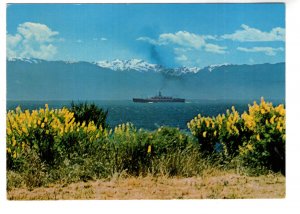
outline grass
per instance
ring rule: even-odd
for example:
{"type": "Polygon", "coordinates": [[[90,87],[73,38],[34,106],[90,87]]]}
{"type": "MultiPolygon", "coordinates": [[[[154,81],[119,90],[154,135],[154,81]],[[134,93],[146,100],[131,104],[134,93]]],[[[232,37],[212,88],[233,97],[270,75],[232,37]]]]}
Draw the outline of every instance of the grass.
{"type": "Polygon", "coordinates": [[[223,170],[211,169],[203,172],[202,176],[184,177],[155,176],[151,175],[143,176],[129,176],[125,174],[116,175],[108,179],[100,179],[84,182],[51,184],[46,187],[40,187],[31,189],[25,188],[13,188],[6,193],[9,200],[63,200],[86,199],[114,200],[133,199],[232,199],[237,198],[241,199],[246,198],[285,198],[285,179],[284,175],[271,173],[266,175],[254,176],[249,176],[238,174],[231,170],[223,170]]]}

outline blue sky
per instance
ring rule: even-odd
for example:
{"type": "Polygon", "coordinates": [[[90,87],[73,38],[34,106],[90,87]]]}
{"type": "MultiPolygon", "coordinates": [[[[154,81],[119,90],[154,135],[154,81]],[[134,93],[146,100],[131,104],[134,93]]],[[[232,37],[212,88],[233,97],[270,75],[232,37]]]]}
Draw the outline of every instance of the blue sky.
{"type": "Polygon", "coordinates": [[[78,4],[10,4],[7,8],[7,57],[31,57],[52,60],[92,61],[135,58],[142,59],[152,63],[158,63],[167,67],[186,66],[195,66],[202,67],[213,64],[231,63],[236,64],[276,63],[285,61],[285,4],[263,4],[258,4],[78,4]]]}

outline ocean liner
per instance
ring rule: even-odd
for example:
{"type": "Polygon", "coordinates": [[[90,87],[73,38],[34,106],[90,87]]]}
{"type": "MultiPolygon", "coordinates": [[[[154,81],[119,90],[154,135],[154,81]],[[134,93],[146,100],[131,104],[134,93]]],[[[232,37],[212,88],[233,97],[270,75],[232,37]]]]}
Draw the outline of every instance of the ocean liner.
{"type": "Polygon", "coordinates": [[[164,96],[163,97],[161,93],[159,90],[159,94],[160,95],[149,98],[133,98],[133,102],[146,103],[150,103],[154,102],[152,103],[163,102],[185,102],[185,99],[181,98],[176,98],[164,96]]]}

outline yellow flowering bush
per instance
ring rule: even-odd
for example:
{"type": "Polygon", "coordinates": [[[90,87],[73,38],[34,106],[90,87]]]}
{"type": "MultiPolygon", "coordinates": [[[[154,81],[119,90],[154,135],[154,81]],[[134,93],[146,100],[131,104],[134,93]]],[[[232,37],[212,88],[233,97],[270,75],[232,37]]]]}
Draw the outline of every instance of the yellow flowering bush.
{"type": "Polygon", "coordinates": [[[220,115],[216,118],[218,126],[218,133],[219,133],[218,137],[220,144],[221,142],[223,154],[227,157],[232,157],[238,155],[239,149],[240,144],[241,146],[246,136],[245,130],[244,123],[238,112],[236,111],[234,107],[233,108],[232,106],[231,111],[227,110],[225,115],[222,116],[221,120],[220,115]]]}
{"type": "Polygon", "coordinates": [[[285,143],[286,129],[285,118],[285,109],[283,104],[273,107],[272,103],[266,102],[262,97],[260,105],[255,102],[252,106],[249,106],[249,111],[242,114],[245,125],[250,137],[245,141],[243,146],[240,147],[240,154],[247,162],[256,166],[264,166],[268,168],[272,169],[276,171],[285,171],[285,143]]]}
{"type": "MultiPolygon", "coordinates": [[[[244,162],[250,166],[262,166],[270,168],[276,171],[280,170],[284,171],[285,163],[285,110],[282,104],[274,107],[271,103],[266,102],[262,99],[260,104],[249,105],[249,110],[241,115],[233,107],[224,114],[220,114],[215,117],[205,117],[198,115],[187,124],[194,138],[177,128],[171,127],[161,127],[153,131],[138,129],[131,123],[121,124],[110,130],[94,123],[93,118],[84,113],[80,122],[76,120],[75,113],[66,108],[58,109],[49,109],[48,105],[38,110],[23,110],[19,107],[7,112],[6,122],[7,154],[7,163],[8,169],[16,170],[24,168],[24,163],[30,163],[30,157],[38,157],[39,161],[47,164],[48,169],[58,168],[66,163],[65,167],[70,167],[70,171],[84,163],[84,170],[97,173],[97,176],[110,175],[124,171],[130,174],[136,175],[149,172],[151,170],[160,173],[157,163],[165,162],[164,166],[168,173],[175,173],[183,169],[179,161],[191,161],[189,157],[199,157],[203,154],[210,155],[217,153],[220,160],[226,160],[239,155],[244,162]],[[185,156],[181,160],[178,156],[185,156]]],[[[54,179],[58,178],[57,174],[53,173],[54,179]]]]}
{"type": "Polygon", "coordinates": [[[187,123],[187,125],[193,135],[197,138],[203,152],[211,154],[215,150],[215,146],[218,141],[218,135],[219,137],[218,128],[218,122],[222,122],[223,118],[225,118],[224,114],[223,116],[219,115],[218,119],[222,121],[217,121],[216,118],[212,117],[204,117],[199,114],[193,119],[187,123]]]}
{"type": "Polygon", "coordinates": [[[285,171],[285,111],[283,103],[273,108],[272,103],[266,102],[262,97],[260,105],[254,102],[253,105],[249,105],[249,110],[241,115],[232,107],[231,111],[227,109],[226,114],[219,115],[216,117],[203,117],[199,115],[190,121],[187,125],[193,136],[195,136],[200,144],[203,152],[210,154],[216,150],[216,145],[221,144],[221,148],[222,154],[226,157],[232,157],[238,155],[249,164],[253,166],[263,166],[271,169],[275,171],[285,171]]]}
{"type": "Polygon", "coordinates": [[[55,172],[60,166],[69,167],[72,173],[71,168],[91,161],[88,167],[84,168],[82,172],[90,173],[95,172],[99,176],[122,172],[125,171],[130,174],[138,175],[140,173],[146,173],[150,170],[153,160],[168,154],[172,155],[174,151],[185,149],[187,144],[187,135],[183,133],[176,128],[161,127],[155,131],[137,130],[132,123],[121,124],[110,130],[94,123],[92,119],[88,122],[85,120],[76,122],[75,113],[66,108],[58,109],[49,109],[48,104],[45,107],[37,110],[23,110],[19,107],[14,110],[8,111],[6,119],[7,125],[7,165],[9,170],[17,170],[24,172],[30,165],[32,157],[37,157],[36,161],[47,164],[45,170],[53,170],[54,179],[60,178],[55,172]]]}
{"type": "Polygon", "coordinates": [[[237,154],[239,146],[242,142],[243,132],[243,122],[238,113],[233,106],[231,110],[227,110],[225,114],[220,114],[215,117],[203,117],[199,115],[190,121],[187,125],[200,144],[203,152],[206,152],[210,154],[215,151],[217,144],[221,145],[221,148],[219,148],[225,156],[233,156],[237,154]]]}
{"type": "Polygon", "coordinates": [[[81,146],[96,141],[105,137],[108,135],[108,131],[100,126],[98,129],[93,122],[85,123],[75,122],[74,114],[65,108],[59,109],[50,109],[46,103],[45,107],[38,110],[29,111],[29,110],[21,111],[23,110],[19,107],[14,110],[8,111],[6,119],[6,124],[7,130],[6,134],[7,138],[7,151],[8,167],[15,165],[32,152],[36,152],[43,162],[51,163],[56,160],[66,152],[74,151],[74,149],[78,149],[78,145],[81,146]]]}

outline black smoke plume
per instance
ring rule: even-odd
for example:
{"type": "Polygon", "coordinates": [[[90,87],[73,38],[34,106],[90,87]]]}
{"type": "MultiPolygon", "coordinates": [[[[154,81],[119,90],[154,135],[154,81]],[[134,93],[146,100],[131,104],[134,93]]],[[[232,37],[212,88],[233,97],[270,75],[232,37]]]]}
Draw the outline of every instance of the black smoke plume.
{"type": "Polygon", "coordinates": [[[156,46],[155,45],[151,45],[150,48],[150,56],[153,61],[157,64],[162,65],[160,66],[164,66],[164,62],[163,62],[162,58],[157,50],[156,46]]]}
{"type": "Polygon", "coordinates": [[[173,69],[175,68],[167,68],[162,56],[161,55],[155,45],[151,45],[150,48],[150,56],[152,60],[152,61],[161,66],[162,66],[161,74],[163,75],[162,86],[160,87],[160,91],[165,89],[168,88],[170,81],[175,81],[177,80],[179,84],[182,84],[178,80],[182,80],[182,77],[180,73],[175,73],[177,72],[173,69]]]}

